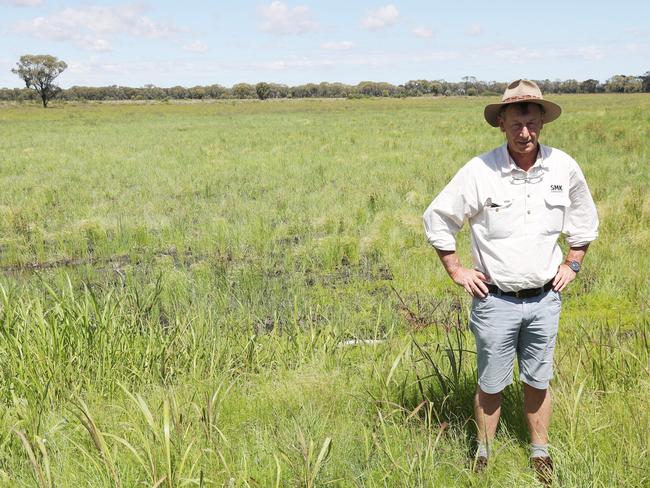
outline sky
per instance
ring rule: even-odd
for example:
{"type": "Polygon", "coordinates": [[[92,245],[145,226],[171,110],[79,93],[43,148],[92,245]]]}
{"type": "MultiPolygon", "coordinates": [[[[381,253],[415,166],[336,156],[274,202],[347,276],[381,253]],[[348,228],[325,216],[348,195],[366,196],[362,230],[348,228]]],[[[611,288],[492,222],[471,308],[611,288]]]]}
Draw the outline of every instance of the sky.
{"type": "Polygon", "coordinates": [[[382,81],[398,84],[414,79],[460,81],[464,75],[487,81],[507,81],[519,78],[542,79],[607,79],[615,74],[640,75],[650,70],[650,1],[508,1],[375,1],[307,0],[173,1],[140,2],[97,0],[0,0],[0,87],[22,87],[21,80],[10,71],[22,54],[49,54],[65,61],[69,68],[56,80],[61,87],[118,85],[138,87],[149,83],[158,86],[232,85],[239,82],[255,83],[263,81],[293,85],[325,81],[355,84],[363,80],[382,81]]]}

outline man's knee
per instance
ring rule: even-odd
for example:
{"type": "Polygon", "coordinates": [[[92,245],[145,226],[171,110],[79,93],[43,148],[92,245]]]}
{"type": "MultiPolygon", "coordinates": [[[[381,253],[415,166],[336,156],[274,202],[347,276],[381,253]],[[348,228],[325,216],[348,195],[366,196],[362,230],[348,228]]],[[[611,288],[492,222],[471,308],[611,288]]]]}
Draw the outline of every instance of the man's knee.
{"type": "Polygon", "coordinates": [[[550,401],[550,392],[548,388],[537,388],[524,382],[524,394],[526,411],[537,411],[547,399],[550,401]]]}
{"type": "Polygon", "coordinates": [[[526,382],[527,381],[522,381],[524,388],[524,395],[535,397],[540,397],[542,398],[546,396],[549,389],[548,382],[545,386],[541,384],[536,384],[532,385],[526,382]]]}
{"type": "Polygon", "coordinates": [[[493,399],[497,399],[501,398],[501,396],[503,389],[500,390],[495,392],[491,391],[487,391],[484,389],[479,385],[477,385],[476,392],[477,395],[482,398],[493,399]]]}
{"type": "Polygon", "coordinates": [[[501,392],[493,393],[488,393],[482,390],[480,386],[477,386],[476,394],[475,396],[476,400],[476,404],[482,409],[485,414],[489,415],[493,414],[496,410],[500,408],[501,402],[502,397],[501,392]]]}

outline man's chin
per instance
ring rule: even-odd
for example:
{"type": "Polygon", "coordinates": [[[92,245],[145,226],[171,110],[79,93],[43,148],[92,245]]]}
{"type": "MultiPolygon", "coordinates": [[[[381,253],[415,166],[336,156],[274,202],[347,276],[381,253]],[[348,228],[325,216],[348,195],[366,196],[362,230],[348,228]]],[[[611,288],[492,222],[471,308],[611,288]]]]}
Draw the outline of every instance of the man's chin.
{"type": "Polygon", "coordinates": [[[523,144],[515,144],[514,151],[521,154],[529,154],[536,151],[538,146],[534,143],[530,142],[531,143],[523,144]]]}

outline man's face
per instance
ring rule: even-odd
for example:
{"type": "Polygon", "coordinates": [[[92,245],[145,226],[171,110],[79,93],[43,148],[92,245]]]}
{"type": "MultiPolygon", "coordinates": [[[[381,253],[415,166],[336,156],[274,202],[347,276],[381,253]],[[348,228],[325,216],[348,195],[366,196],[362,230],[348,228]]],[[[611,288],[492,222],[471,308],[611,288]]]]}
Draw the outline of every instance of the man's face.
{"type": "Polygon", "coordinates": [[[525,108],[522,105],[516,104],[509,105],[502,114],[499,120],[501,131],[506,134],[507,142],[511,153],[521,155],[529,155],[537,152],[538,138],[543,126],[543,114],[540,106],[530,102],[525,108]]]}

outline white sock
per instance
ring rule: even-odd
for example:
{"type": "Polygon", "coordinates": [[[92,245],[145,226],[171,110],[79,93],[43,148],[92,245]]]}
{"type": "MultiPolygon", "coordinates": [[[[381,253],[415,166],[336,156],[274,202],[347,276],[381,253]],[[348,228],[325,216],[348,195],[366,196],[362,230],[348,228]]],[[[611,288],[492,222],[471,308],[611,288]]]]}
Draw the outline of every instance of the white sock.
{"type": "Polygon", "coordinates": [[[491,452],[492,448],[492,446],[490,442],[489,444],[482,442],[478,442],[477,446],[476,457],[483,457],[488,458],[489,456],[489,452],[491,452]]]}
{"type": "Polygon", "coordinates": [[[530,457],[549,457],[548,448],[548,444],[541,444],[531,443],[530,446],[530,457]]]}

